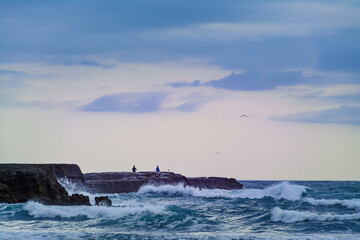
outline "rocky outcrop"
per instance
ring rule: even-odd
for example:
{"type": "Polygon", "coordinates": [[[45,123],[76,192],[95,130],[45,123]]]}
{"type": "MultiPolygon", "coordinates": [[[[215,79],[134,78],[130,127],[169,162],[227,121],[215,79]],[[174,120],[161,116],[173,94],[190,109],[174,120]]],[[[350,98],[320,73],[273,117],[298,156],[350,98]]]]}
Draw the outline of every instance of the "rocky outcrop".
{"type": "Polygon", "coordinates": [[[204,189],[216,189],[214,188],[230,190],[240,189],[244,186],[232,178],[224,178],[214,177],[204,178],[206,177],[198,178],[187,178],[182,175],[169,172],[138,172],[134,173],[130,172],[109,172],[105,173],[94,173],[84,174],[85,182],[94,193],[120,193],[137,192],[141,186],[148,185],[153,185],[157,186],[162,185],[175,185],[182,184],[185,186],[189,186],[204,189]]]}
{"type": "MultiPolygon", "coordinates": [[[[66,178],[80,186],[95,193],[122,193],[137,192],[143,185],[176,185],[181,184],[202,189],[224,189],[229,190],[240,189],[244,186],[232,178],[206,177],[194,178],[186,178],[185,176],[171,172],[139,172],[135,173],[129,172],[116,172],[94,173],[83,174],[78,166],[74,164],[0,164],[0,202],[13,203],[20,203],[32,200],[41,202],[45,204],[58,205],[90,205],[89,197],[78,194],[70,196],[63,186],[56,180],[60,178],[66,178]]],[[[99,204],[111,205],[111,199],[99,199],[99,204]]]]}
{"type": "Polygon", "coordinates": [[[91,206],[90,201],[88,196],[85,196],[81,194],[73,194],[72,196],[71,194],[69,201],[69,205],[84,205],[91,206]]]}
{"type": "Polygon", "coordinates": [[[84,174],[85,182],[93,192],[100,193],[122,193],[137,192],[141,186],[149,184],[154,185],[159,185],[170,184],[175,185],[181,183],[185,183],[186,179],[184,176],[170,172],[138,172],[134,173],[130,172],[107,172],[103,173],[92,173],[84,174]]]}
{"type": "Polygon", "coordinates": [[[233,178],[229,178],[211,177],[198,177],[196,178],[187,178],[187,182],[189,186],[195,187],[197,188],[216,189],[233,190],[237,190],[242,189],[243,185],[241,184],[233,178]]]}
{"type": "Polygon", "coordinates": [[[56,178],[58,176],[67,176],[67,174],[77,180],[81,180],[82,174],[79,167],[73,164],[67,165],[69,164],[0,164],[0,202],[13,203],[22,203],[31,200],[42,202],[42,203],[52,205],[82,205],[89,200],[88,197],[79,198],[79,196],[69,196],[67,192],[63,186],[59,184],[56,178]],[[81,173],[80,178],[76,177],[79,172],[81,173]]]}
{"type": "Polygon", "coordinates": [[[107,197],[109,196],[102,196],[98,197],[95,197],[95,205],[102,206],[112,206],[112,201],[107,197]]]}

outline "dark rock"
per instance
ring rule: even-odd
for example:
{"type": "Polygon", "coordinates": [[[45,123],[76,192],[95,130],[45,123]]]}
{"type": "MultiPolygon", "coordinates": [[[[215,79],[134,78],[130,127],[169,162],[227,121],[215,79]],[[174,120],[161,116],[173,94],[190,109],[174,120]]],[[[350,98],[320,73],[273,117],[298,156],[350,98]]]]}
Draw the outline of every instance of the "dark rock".
{"type": "Polygon", "coordinates": [[[73,194],[72,196],[71,194],[70,200],[68,205],[84,205],[91,206],[90,201],[88,196],[85,196],[81,194],[73,194]]]}
{"type": "Polygon", "coordinates": [[[73,181],[74,182],[78,181],[79,182],[84,182],[84,177],[79,166],[75,164],[39,164],[39,167],[41,167],[53,173],[54,175],[57,179],[66,177],[68,179],[73,181]]]}
{"type": "Polygon", "coordinates": [[[187,178],[182,175],[169,172],[134,172],[136,173],[128,172],[108,172],[104,173],[94,173],[84,174],[86,184],[96,193],[120,193],[137,192],[141,186],[148,185],[153,185],[157,186],[166,184],[171,185],[175,185],[182,184],[186,186],[209,189],[216,189],[214,188],[230,190],[240,189],[244,186],[232,178],[221,178],[217,177],[201,178],[187,178]]]}
{"type": "Polygon", "coordinates": [[[215,189],[236,190],[242,189],[243,187],[244,186],[233,178],[229,178],[211,177],[198,177],[196,178],[188,178],[188,186],[196,187],[198,188],[215,189]]]}
{"type": "Polygon", "coordinates": [[[0,183],[0,202],[14,203],[14,198],[9,188],[6,184],[0,183]]]}
{"type": "Polygon", "coordinates": [[[94,173],[84,174],[85,181],[88,186],[96,193],[122,193],[137,192],[141,186],[150,184],[157,186],[166,184],[175,185],[182,183],[186,185],[186,179],[184,176],[170,172],[109,172],[103,173],[94,173]]]}
{"type": "Polygon", "coordinates": [[[109,196],[102,196],[98,197],[95,197],[95,204],[99,206],[112,206],[112,201],[107,197],[109,196]]]}
{"type": "Polygon", "coordinates": [[[44,204],[55,205],[66,205],[77,204],[76,199],[71,199],[64,187],[60,184],[58,182],[54,173],[59,174],[66,174],[68,168],[72,169],[74,164],[61,166],[61,164],[37,164],[0,164],[0,201],[8,203],[22,203],[31,200],[40,202],[44,204]]]}

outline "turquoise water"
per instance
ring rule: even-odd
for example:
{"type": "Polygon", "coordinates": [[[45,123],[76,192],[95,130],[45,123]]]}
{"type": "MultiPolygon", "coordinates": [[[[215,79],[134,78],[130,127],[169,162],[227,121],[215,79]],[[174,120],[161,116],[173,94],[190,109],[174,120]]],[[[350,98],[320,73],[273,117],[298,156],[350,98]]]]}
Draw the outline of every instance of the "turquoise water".
{"type": "MultiPolygon", "coordinates": [[[[136,193],[108,195],[113,203],[114,207],[96,206],[47,206],[34,202],[29,202],[22,204],[0,204],[0,239],[134,239],[360,239],[360,182],[295,182],[239,181],[245,185],[243,190],[232,191],[222,190],[200,190],[192,187],[174,186],[145,186],[136,193]]],[[[63,179],[62,183],[70,193],[78,192],[89,195],[93,204],[95,195],[90,194],[67,181],[63,179]]]]}

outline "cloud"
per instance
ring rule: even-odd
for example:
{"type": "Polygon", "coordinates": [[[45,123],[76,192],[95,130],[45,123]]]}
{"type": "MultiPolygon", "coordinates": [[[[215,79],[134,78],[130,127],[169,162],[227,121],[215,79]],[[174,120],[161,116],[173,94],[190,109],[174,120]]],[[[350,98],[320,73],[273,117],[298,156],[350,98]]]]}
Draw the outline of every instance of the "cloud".
{"type": "Polygon", "coordinates": [[[61,57],[60,60],[53,62],[53,64],[60,64],[66,66],[71,66],[78,65],[92,67],[99,67],[107,69],[108,68],[114,68],[117,66],[113,64],[104,64],[97,61],[86,59],[79,59],[72,57],[68,58],[66,58],[61,60],[61,57]]]}
{"type": "Polygon", "coordinates": [[[144,113],[155,112],[160,110],[160,106],[161,102],[166,98],[166,94],[162,92],[146,92],[142,93],[122,93],[110,95],[106,95],[96,99],[92,102],[80,108],[84,111],[103,112],[116,112],[139,113],[144,113]]]}
{"type": "Polygon", "coordinates": [[[201,100],[192,100],[188,101],[172,109],[174,110],[184,112],[191,112],[195,110],[199,107],[199,105],[203,103],[203,101],[201,100]]]}
{"type": "Polygon", "coordinates": [[[8,75],[22,73],[20,71],[16,71],[3,69],[0,69],[0,76],[3,75],[8,75]]]}
{"type": "Polygon", "coordinates": [[[185,87],[194,87],[201,86],[201,84],[200,80],[194,80],[196,81],[188,82],[183,81],[181,82],[173,82],[169,83],[169,86],[176,88],[185,87]]]}
{"type": "Polygon", "coordinates": [[[29,74],[25,72],[19,71],[10,70],[6,69],[0,69],[0,87],[22,87],[24,82],[24,79],[29,78],[29,74]]]}
{"type": "Polygon", "coordinates": [[[360,106],[340,106],[342,107],[328,109],[324,110],[314,111],[310,111],[301,113],[286,115],[276,118],[276,120],[287,121],[306,122],[317,123],[328,123],[345,124],[360,125],[360,106]]]}
{"type": "MultiPolygon", "coordinates": [[[[245,62],[251,57],[263,52],[263,43],[275,37],[277,43],[281,37],[285,38],[288,46],[284,51],[295,61],[309,62],[307,54],[295,55],[288,51],[295,51],[304,52],[304,49],[313,47],[313,39],[308,35],[316,35],[323,34],[329,37],[329,32],[333,37],[340,29],[359,28],[359,4],[355,2],[346,3],[342,1],[327,3],[320,3],[277,1],[254,2],[250,1],[221,1],[217,0],[208,2],[181,1],[177,0],[168,2],[164,1],[138,1],[134,3],[130,1],[92,1],[84,6],[84,1],[77,2],[66,0],[57,3],[50,3],[46,1],[38,1],[30,4],[26,1],[1,1],[0,35],[5,37],[1,39],[3,61],[22,61],[30,59],[40,61],[44,61],[44,55],[54,57],[87,55],[96,54],[121,56],[124,60],[133,59],[142,61],[157,58],[161,60],[183,56],[189,56],[209,58],[216,60],[233,58],[235,54],[245,62]],[[250,48],[250,54],[243,54],[250,48]]],[[[283,42],[277,46],[271,46],[265,54],[256,57],[254,64],[258,63],[265,55],[265,59],[272,58],[268,61],[273,63],[280,47],[284,48],[283,42]]]]}
{"type": "MultiPolygon", "coordinates": [[[[232,21],[214,21],[170,28],[161,29],[159,33],[180,38],[223,40],[229,41],[235,39],[262,40],[266,37],[286,36],[295,37],[301,37],[323,33],[334,35],[338,31],[344,29],[360,28],[360,19],[359,8],[356,6],[347,6],[344,4],[325,4],[301,2],[292,3],[286,2],[278,3],[262,4],[261,8],[254,9],[258,4],[252,4],[254,16],[249,16],[244,14],[242,19],[232,17],[232,21]]],[[[236,8],[236,3],[232,5],[236,8]]]]}
{"type": "Polygon", "coordinates": [[[240,73],[233,73],[223,78],[218,80],[214,80],[202,83],[198,80],[191,82],[173,82],[168,85],[176,88],[185,87],[189,87],[208,86],[216,88],[220,88],[233,91],[244,90],[252,91],[259,90],[266,90],[273,89],[278,86],[288,86],[303,83],[309,82],[313,79],[314,75],[309,75],[304,71],[294,69],[296,70],[270,71],[257,71],[253,70],[240,73]]]}

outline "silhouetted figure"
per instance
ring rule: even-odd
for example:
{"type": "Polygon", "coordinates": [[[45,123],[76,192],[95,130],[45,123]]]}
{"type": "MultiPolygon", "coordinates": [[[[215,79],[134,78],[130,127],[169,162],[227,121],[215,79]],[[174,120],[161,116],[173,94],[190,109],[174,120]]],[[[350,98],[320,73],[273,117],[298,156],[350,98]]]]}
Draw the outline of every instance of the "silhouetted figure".
{"type": "Polygon", "coordinates": [[[156,167],[156,172],[160,172],[159,166],[156,167]]]}
{"type": "Polygon", "coordinates": [[[136,172],[137,169],[136,169],[135,165],[133,165],[132,172],[136,172]]]}

